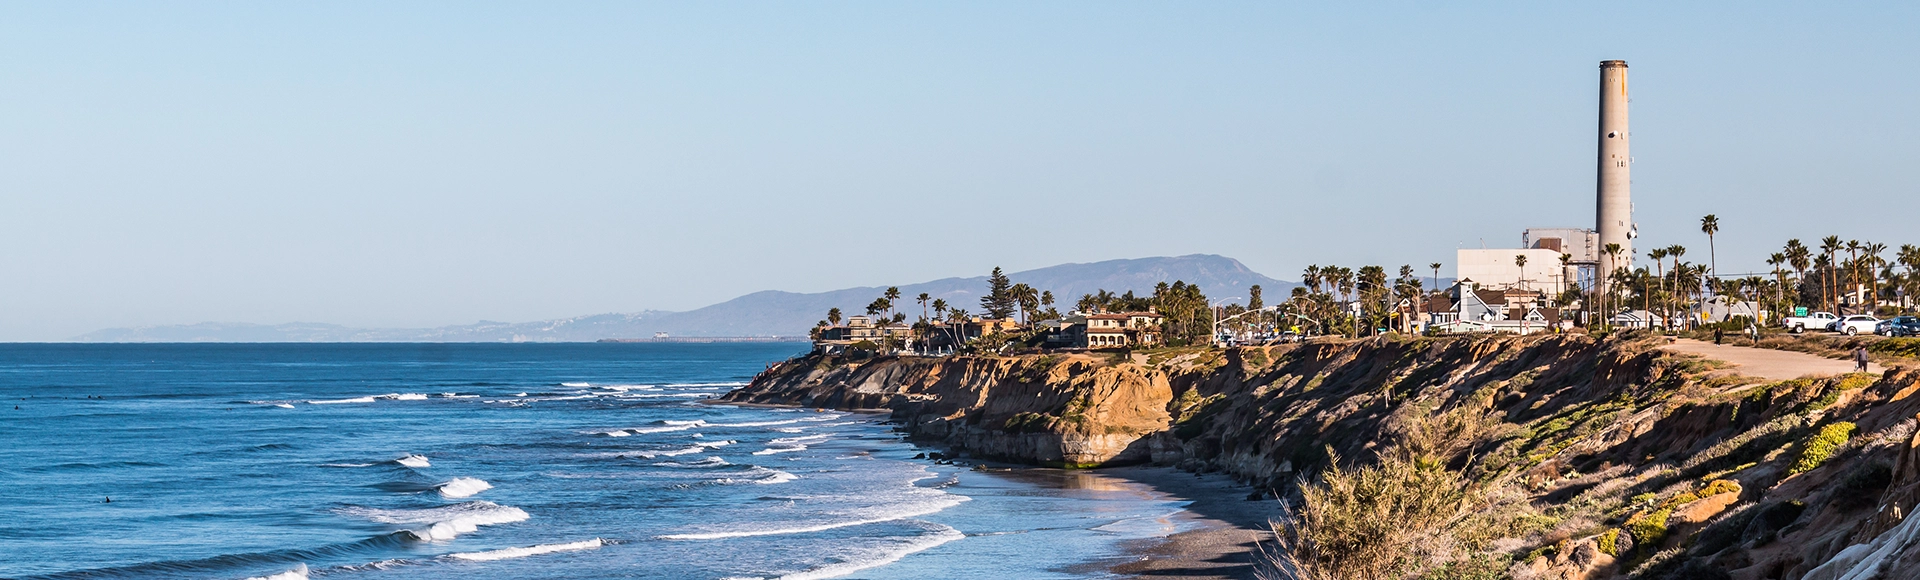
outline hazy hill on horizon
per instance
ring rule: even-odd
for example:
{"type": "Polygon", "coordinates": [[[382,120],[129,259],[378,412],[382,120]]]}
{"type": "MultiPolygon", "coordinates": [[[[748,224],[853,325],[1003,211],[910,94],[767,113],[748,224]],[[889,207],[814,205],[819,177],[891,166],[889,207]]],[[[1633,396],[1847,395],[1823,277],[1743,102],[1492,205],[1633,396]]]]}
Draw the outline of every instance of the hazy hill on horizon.
{"type": "MultiPolygon", "coordinates": [[[[799,339],[833,307],[849,315],[859,314],[886,289],[875,285],[807,294],[772,290],[751,293],[724,302],[685,312],[649,311],[604,314],[522,323],[490,322],[432,328],[357,328],[321,323],[256,324],[238,323],[209,323],[104,329],[72,338],[81,342],[578,342],[614,338],[648,338],[661,331],[677,337],[753,337],[790,336],[799,339]]],[[[1007,274],[1014,282],[1053,292],[1060,310],[1069,310],[1081,295],[1099,291],[1151,293],[1157,283],[1181,280],[1198,285],[1215,301],[1236,298],[1244,305],[1250,285],[1261,284],[1268,300],[1283,299],[1297,283],[1269,278],[1226,256],[1196,254],[1183,256],[1111,260],[1091,263],[1072,263],[1007,274]]],[[[921,292],[976,313],[988,278],[984,274],[972,277],[955,277],[898,286],[903,297],[895,309],[917,318],[920,305],[912,299],[921,292]]]]}

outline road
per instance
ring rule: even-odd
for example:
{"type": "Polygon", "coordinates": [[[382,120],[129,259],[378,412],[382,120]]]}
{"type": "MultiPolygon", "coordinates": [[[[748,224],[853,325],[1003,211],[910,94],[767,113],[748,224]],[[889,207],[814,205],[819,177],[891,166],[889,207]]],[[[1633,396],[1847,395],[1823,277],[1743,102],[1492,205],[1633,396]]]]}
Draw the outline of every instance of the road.
{"type": "MultiPolygon", "coordinates": [[[[1810,376],[1825,376],[1853,372],[1855,366],[1851,361],[1825,358],[1820,356],[1799,352],[1741,346],[1717,345],[1703,341],[1688,339],[1679,339],[1673,343],[1659,348],[1674,352],[1700,355],[1706,358],[1732,363],[1739,374],[1778,381],[1810,376]]],[[[1881,365],[1869,363],[1869,372],[1877,374],[1886,371],[1881,365]]]]}

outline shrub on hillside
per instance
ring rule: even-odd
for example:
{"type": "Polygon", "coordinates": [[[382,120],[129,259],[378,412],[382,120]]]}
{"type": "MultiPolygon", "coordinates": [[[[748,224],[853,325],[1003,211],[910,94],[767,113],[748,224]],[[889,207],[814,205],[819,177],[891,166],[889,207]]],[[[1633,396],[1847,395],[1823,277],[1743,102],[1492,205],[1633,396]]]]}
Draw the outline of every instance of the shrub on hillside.
{"type": "Polygon", "coordinates": [[[1301,485],[1302,508],[1286,522],[1274,524],[1278,549],[1266,552],[1272,570],[1284,571],[1261,576],[1299,580],[1420,577],[1446,571],[1442,578],[1478,578],[1480,567],[1454,554],[1463,526],[1487,504],[1485,490],[1459,470],[1448,469],[1448,461],[1480,439],[1490,421],[1479,409],[1460,408],[1437,416],[1426,410],[1415,410],[1397,420],[1396,442],[1382,452],[1377,463],[1344,469],[1336,456],[1317,482],[1301,485]]]}
{"type": "Polygon", "coordinates": [[[1856,428],[1856,424],[1849,422],[1837,422],[1824,427],[1803,445],[1800,457],[1789,470],[1788,474],[1792,475],[1811,471],[1827,461],[1851,436],[1856,428]]]}

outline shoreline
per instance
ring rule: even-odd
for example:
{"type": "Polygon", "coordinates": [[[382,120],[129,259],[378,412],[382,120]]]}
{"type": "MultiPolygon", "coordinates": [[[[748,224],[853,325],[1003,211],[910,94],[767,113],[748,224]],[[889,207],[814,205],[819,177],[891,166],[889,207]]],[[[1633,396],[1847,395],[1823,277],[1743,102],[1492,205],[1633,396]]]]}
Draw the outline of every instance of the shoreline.
{"type": "MultiPolygon", "coordinates": [[[[960,465],[986,466],[1019,478],[1021,474],[1038,477],[1047,472],[1078,472],[1136,483],[1176,501],[1187,502],[1174,517],[1187,529],[1164,536],[1128,540],[1114,556],[1091,558],[1075,569],[1087,573],[1107,573],[1122,577],[1185,580],[1254,580],[1258,543],[1270,539],[1269,522],[1284,515],[1280,501],[1270,498],[1248,500],[1255,488],[1234,481],[1230,476],[1221,473],[1199,474],[1165,466],[1144,464],[1084,469],[1069,469],[974,459],[960,465]]],[[[705,399],[701,403],[756,408],[806,409],[810,407],[787,404],[753,403],[705,399]]],[[[933,451],[953,452],[937,443],[915,441],[914,446],[933,451]]],[[[890,413],[888,409],[837,409],[833,411],[860,414],[890,413]]],[[[828,409],[812,408],[819,413],[828,409]]]]}
{"type": "Polygon", "coordinates": [[[1158,538],[1134,540],[1125,547],[1127,560],[1107,565],[1105,571],[1125,577],[1145,577],[1190,580],[1254,580],[1258,543],[1269,539],[1268,522],[1281,516],[1283,512],[1280,501],[1270,498],[1247,500],[1254,488],[1234,482],[1230,477],[1220,474],[1196,474],[1171,468],[1144,465],[1095,469],[1091,471],[1145,485],[1160,493],[1189,502],[1178,517],[1193,527],[1187,530],[1158,538]]]}

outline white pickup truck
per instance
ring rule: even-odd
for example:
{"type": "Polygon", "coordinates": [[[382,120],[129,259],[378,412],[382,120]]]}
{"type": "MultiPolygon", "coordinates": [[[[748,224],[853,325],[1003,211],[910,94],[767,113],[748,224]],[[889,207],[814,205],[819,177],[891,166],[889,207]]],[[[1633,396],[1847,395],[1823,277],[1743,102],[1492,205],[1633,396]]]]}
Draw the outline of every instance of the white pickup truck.
{"type": "Polygon", "coordinates": [[[1837,315],[1827,312],[1813,312],[1806,316],[1787,317],[1782,320],[1783,326],[1794,333],[1802,333],[1808,329],[1821,330],[1827,329],[1829,325],[1840,319],[1837,315]]]}

